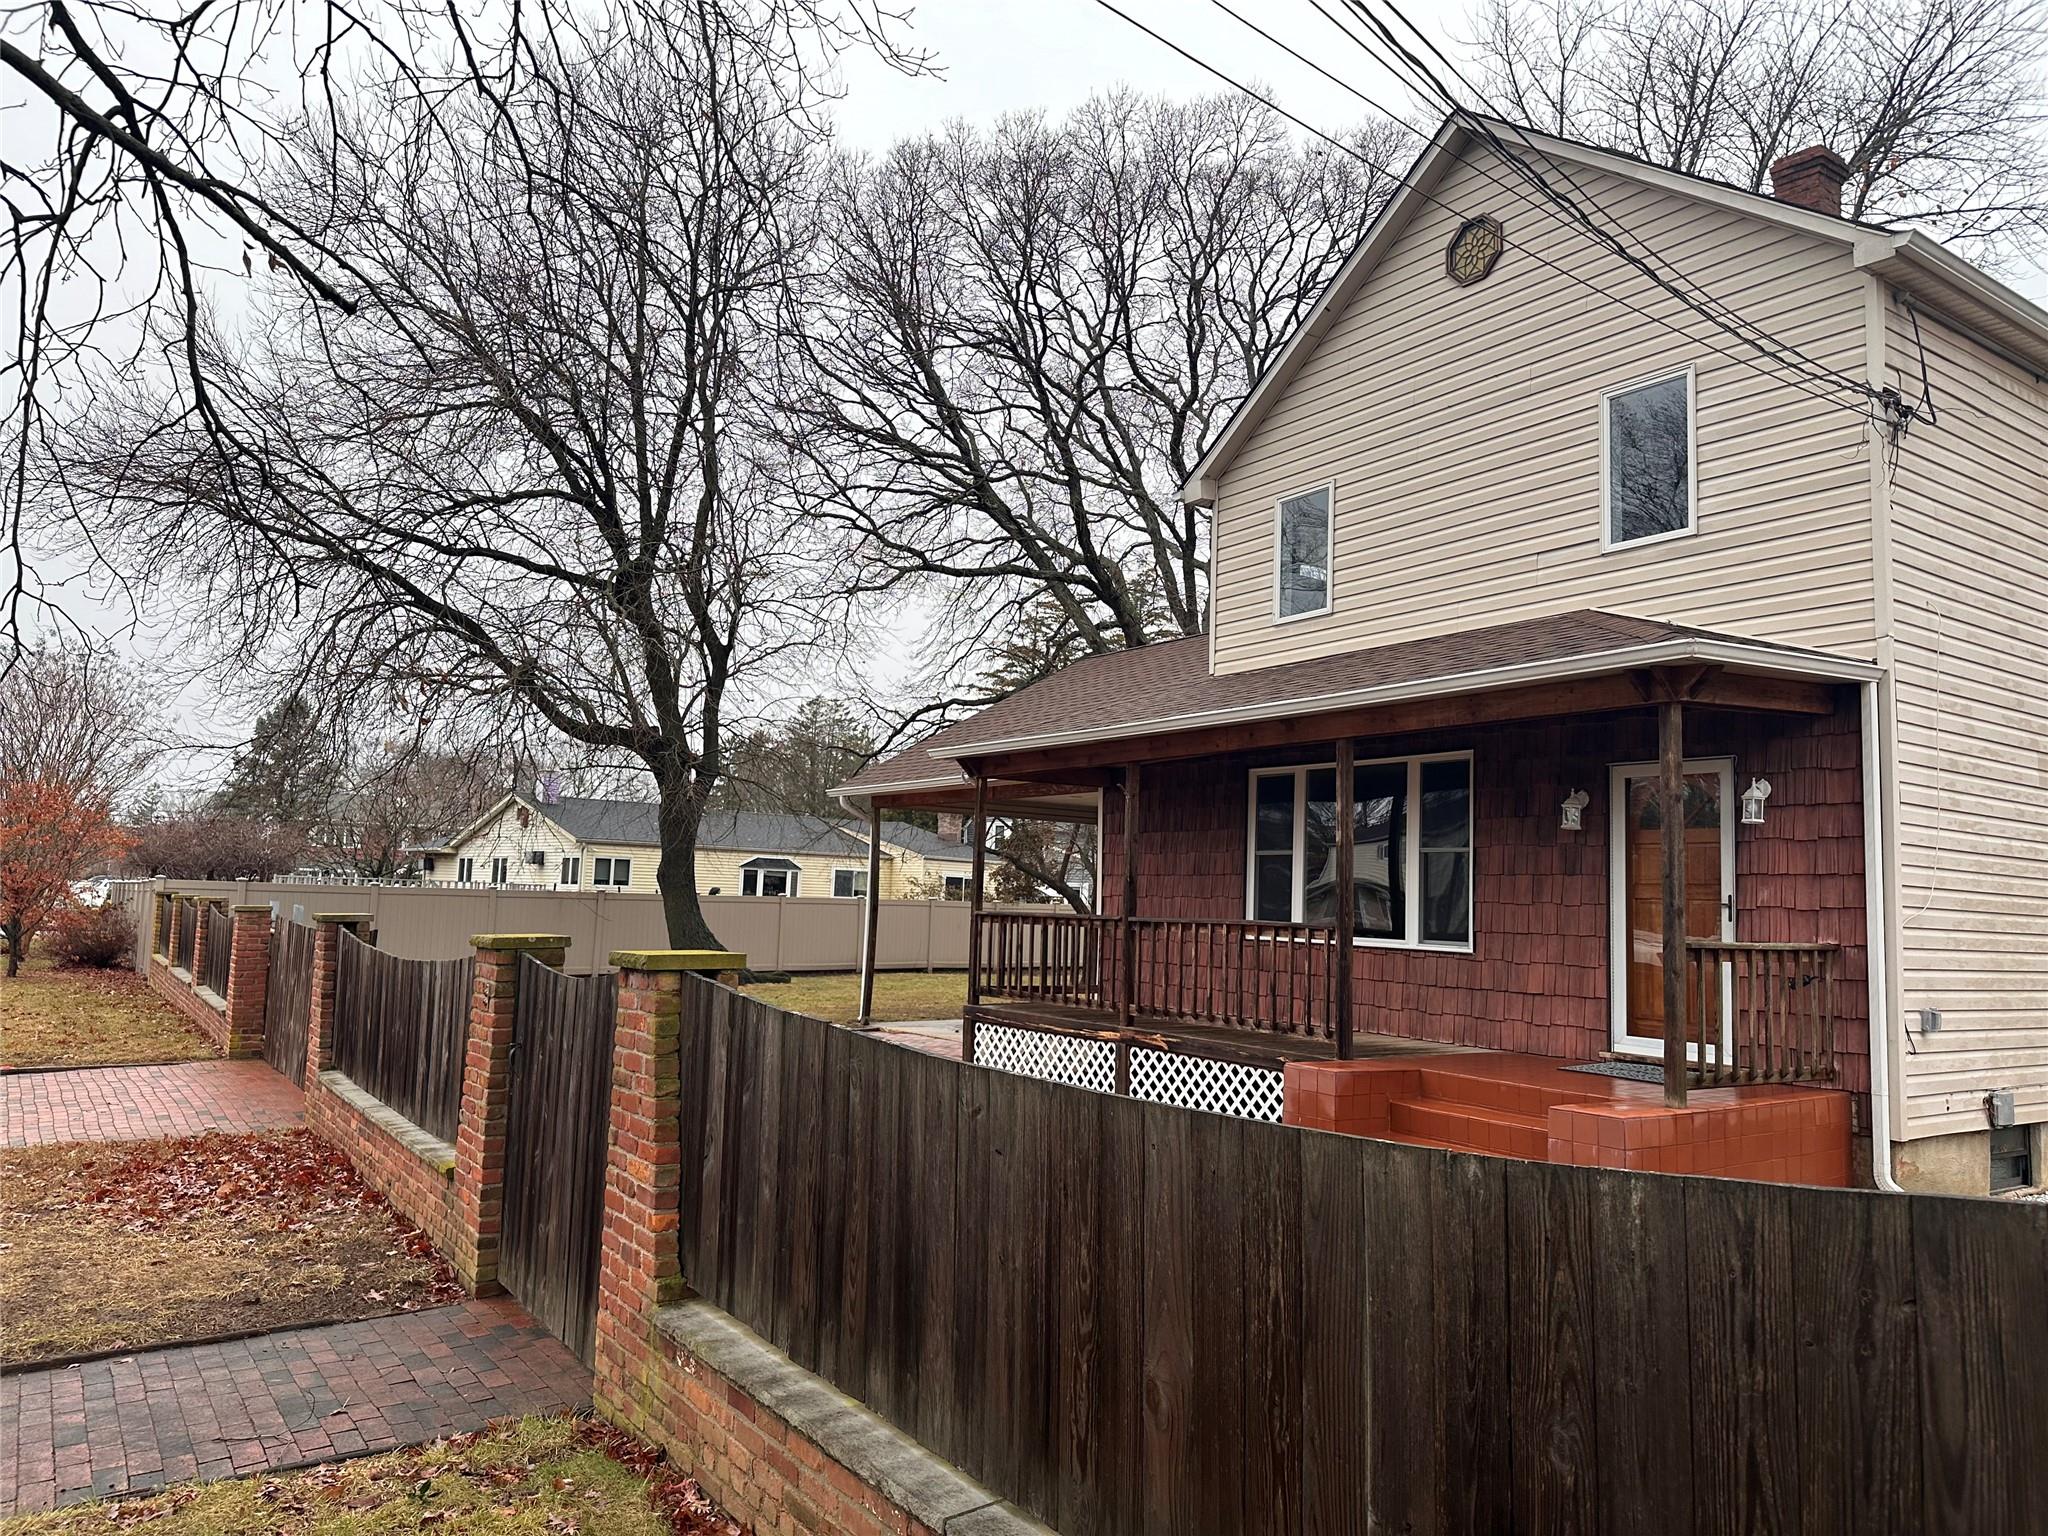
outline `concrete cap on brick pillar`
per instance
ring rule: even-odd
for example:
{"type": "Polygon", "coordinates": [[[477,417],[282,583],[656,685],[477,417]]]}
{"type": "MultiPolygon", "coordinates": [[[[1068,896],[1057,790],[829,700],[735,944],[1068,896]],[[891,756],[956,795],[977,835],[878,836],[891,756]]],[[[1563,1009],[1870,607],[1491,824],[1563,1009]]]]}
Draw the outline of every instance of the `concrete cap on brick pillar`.
{"type": "Polygon", "coordinates": [[[471,936],[470,943],[474,948],[500,951],[565,950],[571,946],[571,940],[567,935],[551,934],[477,934],[471,936]]]}
{"type": "Polygon", "coordinates": [[[273,911],[269,903],[250,903],[248,904],[234,904],[230,910],[234,913],[259,913],[267,915],[273,911]]]}
{"type": "Polygon", "coordinates": [[[622,950],[612,952],[609,958],[614,969],[650,972],[723,972],[744,970],[746,963],[745,953],[710,950],[622,950]]]}
{"type": "Polygon", "coordinates": [[[335,924],[352,926],[368,924],[373,920],[372,915],[367,913],[314,913],[311,918],[314,924],[335,924]]]}

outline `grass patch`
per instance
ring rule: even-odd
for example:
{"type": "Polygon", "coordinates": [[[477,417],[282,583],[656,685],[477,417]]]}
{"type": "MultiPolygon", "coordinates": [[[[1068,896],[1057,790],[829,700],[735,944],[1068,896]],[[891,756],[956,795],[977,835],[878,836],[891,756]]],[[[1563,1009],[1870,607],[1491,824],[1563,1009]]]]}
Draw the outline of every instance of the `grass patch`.
{"type": "Polygon", "coordinates": [[[142,977],[128,971],[60,970],[45,957],[32,954],[17,978],[0,978],[0,1066],[14,1067],[160,1063],[214,1058],[219,1054],[192,1025],[151,991],[142,977]]]}
{"type": "Polygon", "coordinates": [[[464,1536],[738,1536],[739,1526],[709,1502],[694,1481],[677,1473],[645,1444],[587,1417],[564,1416],[507,1421],[425,1447],[315,1467],[298,1473],[181,1485],[158,1495],[89,1504],[0,1523],[7,1536],[54,1536],[136,1529],[158,1536],[382,1536],[388,1533],[436,1532],[464,1536]]]}
{"type": "Polygon", "coordinates": [[[227,1333],[376,1315],[454,1300],[462,1294],[444,1258],[376,1192],[363,1185],[344,1156],[305,1130],[252,1136],[213,1134],[187,1140],[46,1146],[0,1153],[0,1361],[11,1364],[158,1345],[227,1333]]]}
{"type": "MultiPolygon", "coordinates": [[[[881,972],[875,977],[874,1021],[884,1022],[959,1018],[965,1003],[966,972],[948,972],[881,972]]],[[[789,982],[751,984],[744,991],[779,1008],[837,1023],[852,1023],[858,1015],[859,977],[857,973],[796,974],[789,982]]]]}

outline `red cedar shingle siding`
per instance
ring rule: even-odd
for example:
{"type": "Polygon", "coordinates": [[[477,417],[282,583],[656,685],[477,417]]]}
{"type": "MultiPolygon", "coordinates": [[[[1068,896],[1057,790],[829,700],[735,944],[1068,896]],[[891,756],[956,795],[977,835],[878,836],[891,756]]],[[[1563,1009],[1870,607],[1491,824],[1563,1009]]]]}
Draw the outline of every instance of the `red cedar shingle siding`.
{"type": "MultiPolygon", "coordinates": [[[[1611,764],[1654,758],[1655,720],[1641,716],[1538,722],[1359,744],[1360,757],[1470,748],[1475,752],[1475,952],[1470,955],[1382,948],[1354,950],[1355,1026],[1366,1031],[1586,1060],[1608,1049],[1608,771],[1611,764]],[[1559,829],[1559,802],[1575,787],[1592,795],[1579,834],[1559,829]]],[[[1760,716],[1697,711],[1688,718],[1688,752],[1696,757],[1734,756],[1737,792],[1756,774],[1774,786],[1764,826],[1737,826],[1738,939],[1841,944],[1835,995],[1846,1087],[1863,1094],[1869,1087],[1859,731],[1852,710],[1829,717],[1760,716]]],[[[1269,753],[1153,766],[1144,770],[1139,847],[1139,912],[1145,916],[1236,920],[1245,917],[1246,772],[1255,765],[1304,760],[1304,754],[1269,753]]],[[[1105,910],[1121,909],[1123,840],[1119,796],[1105,796],[1105,910]]]]}
{"type": "Polygon", "coordinates": [[[1361,689],[1417,683],[1510,666],[1559,661],[1676,639],[1703,638],[1743,643],[1739,638],[1625,615],[1579,611],[1218,676],[1209,675],[1205,637],[1193,637],[1082,660],[862,771],[846,788],[942,778],[958,773],[947,761],[931,756],[933,748],[965,753],[972,745],[1054,731],[1105,730],[1203,712],[1296,700],[1311,701],[1361,689]]]}

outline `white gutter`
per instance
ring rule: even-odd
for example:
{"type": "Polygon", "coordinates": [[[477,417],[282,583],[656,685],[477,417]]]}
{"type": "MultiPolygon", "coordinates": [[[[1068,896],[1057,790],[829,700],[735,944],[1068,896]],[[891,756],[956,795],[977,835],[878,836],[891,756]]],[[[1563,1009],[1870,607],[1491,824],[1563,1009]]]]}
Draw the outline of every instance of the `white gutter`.
{"type": "Polygon", "coordinates": [[[1882,782],[1878,735],[1879,682],[1872,678],[1860,686],[1866,904],[1866,963],[1868,990],[1872,1171],[1878,1189],[1893,1193],[1905,1193],[1894,1177],[1892,1160],[1891,1065],[1893,1035],[1890,1012],[1888,956],[1886,938],[1890,897],[1884,849],[1882,782]]]}
{"type": "Polygon", "coordinates": [[[1692,661],[1744,666],[1765,674],[1820,681],[1870,683],[1882,674],[1874,664],[1698,637],[1685,638],[1331,693],[1272,700],[1184,714],[985,741],[956,741],[927,751],[940,760],[1120,739],[1158,733],[1247,723],[1304,714],[1482,692],[1525,683],[1564,680],[1615,671],[1692,661]]]}

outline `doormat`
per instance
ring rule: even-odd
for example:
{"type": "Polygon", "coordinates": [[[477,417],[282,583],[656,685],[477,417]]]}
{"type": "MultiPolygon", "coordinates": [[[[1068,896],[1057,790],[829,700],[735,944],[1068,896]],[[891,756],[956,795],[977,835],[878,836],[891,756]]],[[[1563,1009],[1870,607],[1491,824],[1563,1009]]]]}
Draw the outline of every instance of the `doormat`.
{"type": "Polygon", "coordinates": [[[1593,1062],[1566,1066],[1561,1070],[1642,1082],[1661,1083],[1663,1079],[1663,1070],[1660,1064],[1644,1062],[1593,1062]]]}

